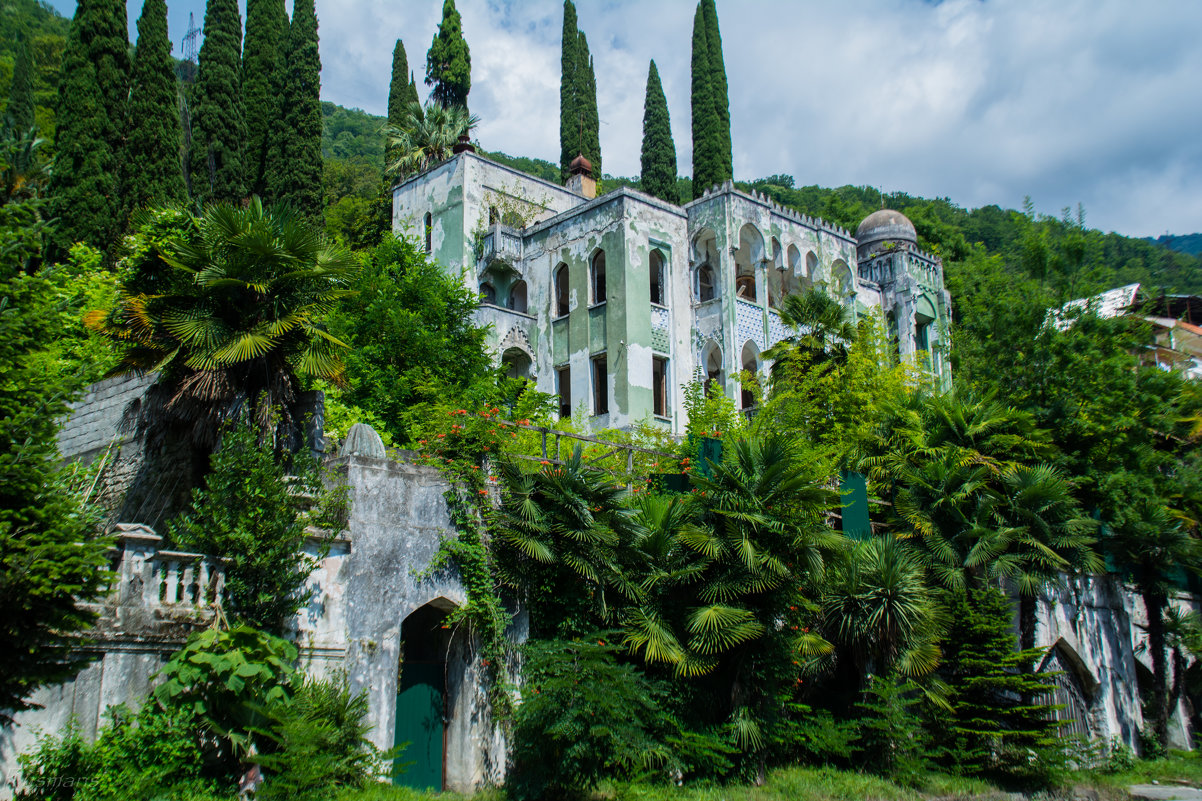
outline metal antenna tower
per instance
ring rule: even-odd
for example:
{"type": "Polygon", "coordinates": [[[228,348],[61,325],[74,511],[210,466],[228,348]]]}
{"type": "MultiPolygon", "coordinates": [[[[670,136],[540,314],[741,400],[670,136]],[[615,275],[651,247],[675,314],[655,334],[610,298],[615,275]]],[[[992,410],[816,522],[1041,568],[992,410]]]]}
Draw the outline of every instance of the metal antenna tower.
{"type": "Polygon", "coordinates": [[[182,76],[185,82],[192,83],[195,78],[197,67],[198,44],[202,30],[196,26],[194,20],[194,14],[190,12],[189,17],[189,26],[181,41],[181,48],[183,57],[182,76]]]}

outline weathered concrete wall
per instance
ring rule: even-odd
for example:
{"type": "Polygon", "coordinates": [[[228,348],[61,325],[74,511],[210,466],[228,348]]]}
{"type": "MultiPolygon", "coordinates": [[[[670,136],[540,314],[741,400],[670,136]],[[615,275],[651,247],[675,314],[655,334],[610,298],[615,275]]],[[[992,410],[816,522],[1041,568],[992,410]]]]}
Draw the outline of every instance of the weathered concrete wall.
{"type": "MultiPolygon", "coordinates": [[[[1147,620],[1142,598],[1114,576],[1068,579],[1064,587],[1042,594],[1037,609],[1036,645],[1049,649],[1049,663],[1058,656],[1057,667],[1070,675],[1085,704],[1084,714],[1091,737],[1107,741],[1117,741],[1133,749],[1139,748],[1139,732],[1143,725],[1139,674],[1151,675],[1145,628],[1147,620]]],[[[1169,727],[1173,747],[1188,749],[1192,747],[1186,702],[1181,700],[1169,727]]],[[[1198,604],[1193,598],[1182,596],[1173,600],[1173,604],[1196,611],[1198,604]]]]}
{"type": "MultiPolygon", "coordinates": [[[[383,750],[393,747],[402,625],[407,616],[428,603],[449,611],[466,600],[463,588],[452,568],[426,575],[443,538],[454,535],[443,494],[449,487],[434,468],[351,455],[334,462],[348,481],[351,503],[348,527],[324,550],[314,538],[304,548],[316,562],[308,582],[308,601],[292,623],[303,669],[312,675],[327,676],[344,670],[354,691],[367,691],[372,741],[383,750]]],[[[120,568],[118,585],[103,605],[93,647],[103,657],[68,683],[39,690],[32,699],[45,708],[18,715],[15,725],[0,732],[0,786],[17,776],[16,755],[32,747],[37,731],[61,732],[70,716],[77,717],[86,735],[93,736],[108,706],[121,703],[137,706],[149,692],[156,673],[194,628],[211,622],[212,601],[221,584],[218,567],[199,556],[161,550],[159,538],[142,526],[125,526],[122,549],[115,559],[120,568]]],[[[465,631],[456,631],[446,666],[446,744],[444,771],[447,789],[466,791],[504,778],[506,746],[501,729],[493,725],[478,645],[465,631]]],[[[520,616],[509,631],[515,642],[525,638],[525,623],[520,616]]]]}

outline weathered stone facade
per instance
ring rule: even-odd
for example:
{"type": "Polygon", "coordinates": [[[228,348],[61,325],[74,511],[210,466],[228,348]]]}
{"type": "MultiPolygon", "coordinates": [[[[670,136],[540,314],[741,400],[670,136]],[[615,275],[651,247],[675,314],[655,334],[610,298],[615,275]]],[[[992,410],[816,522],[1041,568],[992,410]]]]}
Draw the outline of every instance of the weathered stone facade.
{"type": "Polygon", "coordinates": [[[883,227],[872,214],[855,235],[823,221],[782,208],[764,196],[739,191],[729,182],[680,207],[624,187],[593,199],[578,180],[575,192],[466,152],[394,187],[393,230],[414,234],[436,260],[483,297],[476,321],[492,325],[491,348],[512,375],[528,376],[541,391],[560,397],[561,414],[585,416],[596,427],[628,427],[640,421],[655,422],[680,435],[684,430],[683,388],[692,380],[713,380],[744,407],[754,402],[739,383],[741,371],[764,375],[769,367],[760,354],[788,335],[778,312],[786,296],[818,287],[838,298],[855,318],[878,314],[904,359],[924,359],[943,382],[950,381],[946,346],[950,307],[939,260],[918,251],[913,225],[896,211],[883,227]]]}

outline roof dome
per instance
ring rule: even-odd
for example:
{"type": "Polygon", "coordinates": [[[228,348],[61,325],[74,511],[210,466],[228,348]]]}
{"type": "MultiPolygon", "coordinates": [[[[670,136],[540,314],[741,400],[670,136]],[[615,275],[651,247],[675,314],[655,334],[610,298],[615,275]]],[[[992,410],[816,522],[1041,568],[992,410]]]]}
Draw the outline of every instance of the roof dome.
{"type": "Polygon", "coordinates": [[[917,244],[917,234],[914,226],[908,218],[898,211],[887,209],[881,209],[871,214],[862,221],[856,230],[856,238],[861,246],[882,241],[903,241],[917,244]]]}
{"type": "Polygon", "coordinates": [[[571,174],[578,174],[582,173],[592,175],[593,166],[590,161],[581,154],[574,158],[568,167],[571,174]]]}

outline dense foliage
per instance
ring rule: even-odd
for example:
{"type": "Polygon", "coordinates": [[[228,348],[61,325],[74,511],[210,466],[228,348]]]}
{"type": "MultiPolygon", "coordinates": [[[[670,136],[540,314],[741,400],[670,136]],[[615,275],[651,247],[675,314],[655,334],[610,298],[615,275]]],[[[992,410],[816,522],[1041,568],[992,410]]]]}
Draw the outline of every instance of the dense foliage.
{"type": "Polygon", "coordinates": [[[283,0],[248,0],[242,63],[242,92],[245,108],[251,111],[246,118],[247,137],[244,149],[246,168],[246,187],[249,192],[265,198],[269,194],[268,155],[276,138],[286,134],[284,116],[288,105],[281,103],[284,81],[283,72],[287,70],[286,47],[289,34],[289,20],[283,0]]]}
{"type": "MultiPolygon", "coordinates": [[[[30,274],[42,245],[43,226],[39,220],[38,181],[14,193],[6,192],[0,207],[0,384],[0,674],[0,722],[14,712],[31,707],[28,697],[35,688],[71,678],[91,657],[77,648],[79,634],[90,626],[95,616],[83,606],[104,590],[107,541],[98,537],[83,502],[86,491],[74,487],[58,461],[56,423],[68,413],[68,405],[82,387],[81,376],[61,363],[58,339],[62,331],[64,298],[57,285],[44,274],[30,274]]],[[[10,159],[24,151],[17,139],[5,138],[0,149],[0,172],[13,169],[10,159]]]]}
{"type": "Polygon", "coordinates": [[[129,106],[130,129],[125,151],[127,175],[123,200],[129,209],[140,209],[152,203],[162,204],[183,202],[186,198],[181,159],[182,134],[178,110],[179,102],[175,69],[167,27],[167,8],[164,0],[150,0],[144,4],[138,23],[138,43],[133,60],[129,106]]]}
{"type": "Polygon", "coordinates": [[[57,253],[66,253],[74,243],[81,242],[103,249],[110,246],[122,227],[124,207],[120,192],[129,65],[125,5],[119,0],[91,0],[78,4],[62,62],[62,71],[57,102],[56,163],[52,182],[50,213],[61,221],[54,238],[57,253]]]}
{"type": "Polygon", "coordinates": [[[320,98],[320,62],[317,19],[313,0],[299,0],[293,6],[293,15],[279,63],[283,73],[278,100],[280,109],[278,125],[272,135],[265,178],[271,197],[277,202],[289,207],[302,219],[312,225],[321,223],[323,209],[321,136],[322,132],[322,112],[320,98]]]}
{"type": "MultiPolygon", "coordinates": [[[[292,457],[291,465],[284,464],[270,443],[261,442],[257,431],[244,419],[227,428],[222,435],[220,448],[213,454],[204,486],[193,491],[191,506],[167,527],[169,539],[184,549],[225,558],[226,595],[225,608],[228,615],[264,630],[281,633],[298,609],[308,601],[303,590],[316,561],[304,551],[308,527],[327,518],[339,519],[338,498],[323,498],[322,476],[311,458],[302,452],[292,457]]],[[[321,551],[323,532],[314,532],[314,542],[321,551]]]]}
{"type": "Polygon", "coordinates": [[[199,67],[191,108],[191,138],[188,184],[191,197],[200,203],[217,202],[239,202],[246,194],[246,161],[243,155],[247,140],[244,97],[242,91],[242,28],[240,12],[235,0],[208,0],[205,14],[203,43],[199,55],[199,67]]]}

